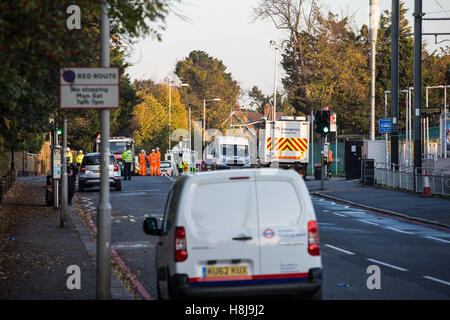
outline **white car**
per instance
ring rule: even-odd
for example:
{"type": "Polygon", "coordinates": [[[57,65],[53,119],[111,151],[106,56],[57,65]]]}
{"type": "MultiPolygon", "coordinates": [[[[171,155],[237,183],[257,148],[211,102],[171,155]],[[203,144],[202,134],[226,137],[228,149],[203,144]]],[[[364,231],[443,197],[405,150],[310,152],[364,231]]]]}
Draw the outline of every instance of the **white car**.
{"type": "Polygon", "coordinates": [[[160,171],[161,175],[173,176],[177,176],[179,175],[177,166],[176,165],[173,161],[161,161],[160,166],[160,171]]]}
{"type": "MultiPolygon", "coordinates": [[[[79,191],[83,192],[85,188],[96,186],[100,186],[100,161],[101,153],[89,153],[84,156],[82,163],[80,167],[79,176],[79,191]]],[[[121,180],[121,172],[120,167],[117,162],[113,154],[110,154],[109,171],[109,178],[110,186],[114,186],[117,191],[121,191],[122,187],[121,180]]]]}
{"type": "Polygon", "coordinates": [[[322,299],[322,263],[320,253],[319,236],[315,213],[306,185],[298,173],[290,170],[264,169],[243,169],[199,173],[178,178],[169,192],[162,226],[158,227],[156,218],[147,218],[144,222],[144,232],[151,235],[159,236],[156,252],[157,285],[158,297],[162,299],[203,298],[251,296],[271,296],[322,299]]]}

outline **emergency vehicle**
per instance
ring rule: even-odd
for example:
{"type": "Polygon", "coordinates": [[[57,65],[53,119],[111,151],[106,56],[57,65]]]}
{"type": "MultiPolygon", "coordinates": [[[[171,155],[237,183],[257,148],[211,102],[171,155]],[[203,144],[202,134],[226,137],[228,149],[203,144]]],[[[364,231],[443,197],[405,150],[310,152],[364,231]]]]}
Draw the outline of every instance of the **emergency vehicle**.
{"type": "MultiPolygon", "coordinates": [[[[134,141],[132,138],[120,136],[115,137],[110,137],[109,141],[110,145],[110,152],[113,154],[119,165],[122,173],[124,173],[124,165],[122,161],[122,155],[125,150],[127,145],[130,144],[131,146],[131,150],[133,153],[133,158],[134,160],[132,164],[132,171],[133,175],[137,173],[136,166],[136,162],[137,160],[135,154],[135,148],[134,141]]],[[[98,135],[96,141],[96,145],[95,152],[100,152],[100,135],[98,135]]]]}
{"type": "Polygon", "coordinates": [[[198,152],[194,151],[189,148],[189,139],[184,139],[181,141],[171,149],[166,152],[165,157],[165,161],[172,161],[176,164],[177,168],[182,168],[182,172],[189,172],[196,171],[199,163],[198,158],[198,152]]]}
{"type": "Polygon", "coordinates": [[[284,169],[294,169],[306,178],[307,168],[309,161],[309,152],[310,122],[304,117],[280,116],[273,126],[273,122],[264,118],[254,123],[257,133],[257,142],[256,144],[258,164],[263,167],[272,167],[277,166],[284,169]]]}

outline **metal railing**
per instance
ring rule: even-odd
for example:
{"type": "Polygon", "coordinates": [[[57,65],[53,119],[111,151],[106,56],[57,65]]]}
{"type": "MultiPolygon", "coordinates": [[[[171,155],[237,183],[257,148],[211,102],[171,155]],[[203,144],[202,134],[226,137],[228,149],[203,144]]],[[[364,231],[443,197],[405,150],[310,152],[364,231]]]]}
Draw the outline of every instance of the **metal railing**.
{"type": "Polygon", "coordinates": [[[375,166],[375,184],[380,186],[423,193],[425,175],[427,175],[431,193],[435,195],[439,195],[450,196],[450,172],[442,169],[435,169],[434,164],[428,163],[423,168],[415,168],[412,166],[398,165],[394,165],[378,162],[375,166]]]}

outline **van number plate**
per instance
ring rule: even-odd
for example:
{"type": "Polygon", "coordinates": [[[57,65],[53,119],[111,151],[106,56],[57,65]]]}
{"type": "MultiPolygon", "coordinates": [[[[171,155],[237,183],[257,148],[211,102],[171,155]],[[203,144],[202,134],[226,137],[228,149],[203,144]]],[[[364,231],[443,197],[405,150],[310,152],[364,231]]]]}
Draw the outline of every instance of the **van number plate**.
{"type": "Polygon", "coordinates": [[[204,267],[203,270],[203,277],[216,277],[237,276],[241,276],[248,275],[248,266],[242,265],[238,265],[234,266],[230,266],[212,267],[204,267]]]}

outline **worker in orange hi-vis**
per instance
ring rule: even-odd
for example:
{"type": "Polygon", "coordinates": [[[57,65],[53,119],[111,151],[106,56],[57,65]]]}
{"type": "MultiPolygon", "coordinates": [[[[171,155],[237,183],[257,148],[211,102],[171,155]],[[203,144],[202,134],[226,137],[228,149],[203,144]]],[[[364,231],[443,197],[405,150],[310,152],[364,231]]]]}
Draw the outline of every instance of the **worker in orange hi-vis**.
{"type": "Polygon", "coordinates": [[[139,175],[144,176],[146,175],[146,158],[145,151],[143,150],[141,150],[141,153],[139,155],[139,175]]]}
{"type": "Polygon", "coordinates": [[[159,148],[158,146],[156,149],[156,173],[159,177],[161,173],[160,172],[161,155],[161,151],[160,153],[159,148]]]}
{"type": "Polygon", "coordinates": [[[150,174],[153,175],[151,176],[156,175],[156,167],[157,163],[155,149],[152,149],[152,151],[149,157],[150,157],[150,174]]]}
{"type": "Polygon", "coordinates": [[[149,153],[147,157],[147,159],[149,166],[149,175],[152,176],[153,176],[152,164],[151,157],[151,153],[149,153]]]}
{"type": "Polygon", "coordinates": [[[331,179],[331,168],[333,160],[333,151],[332,153],[331,148],[329,148],[328,155],[328,175],[331,179]]]}

